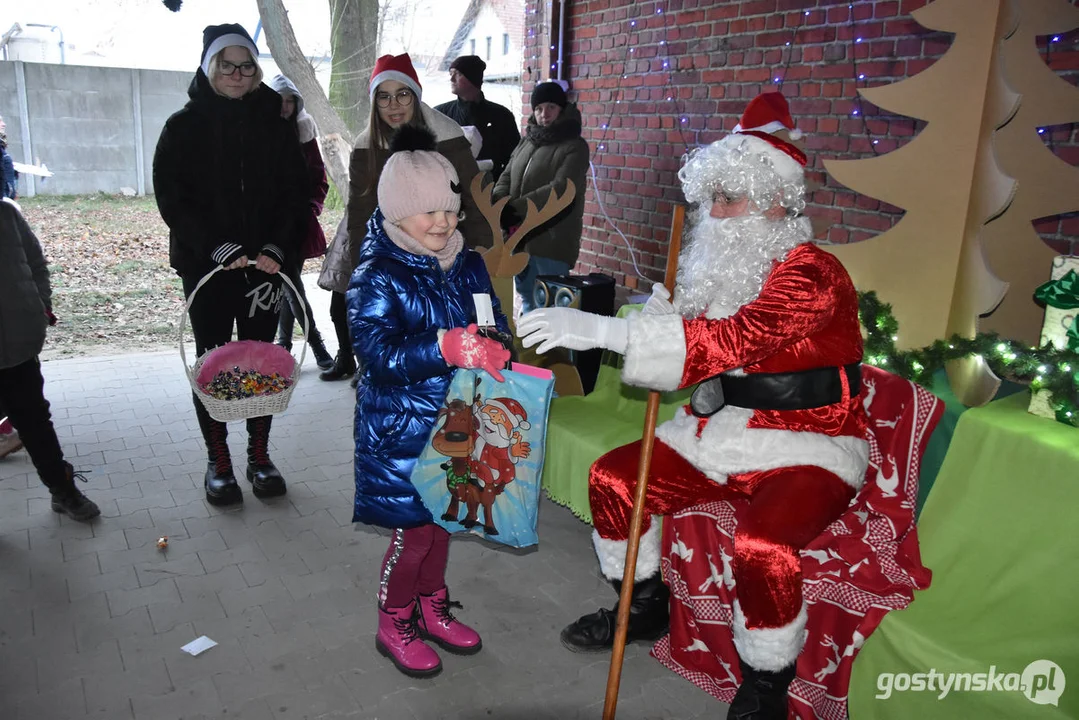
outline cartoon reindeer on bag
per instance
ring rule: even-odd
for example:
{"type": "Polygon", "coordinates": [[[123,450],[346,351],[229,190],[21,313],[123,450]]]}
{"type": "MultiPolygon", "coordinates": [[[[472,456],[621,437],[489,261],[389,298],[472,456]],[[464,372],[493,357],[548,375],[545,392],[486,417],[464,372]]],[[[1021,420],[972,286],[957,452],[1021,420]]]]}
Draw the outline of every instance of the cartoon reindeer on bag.
{"type": "Polygon", "coordinates": [[[478,427],[472,404],[462,399],[454,399],[440,409],[436,421],[439,425],[431,440],[432,448],[450,459],[439,467],[446,472],[446,482],[450,495],[449,506],[441,518],[446,521],[461,522],[467,529],[475,525],[480,501],[480,491],[472,472],[472,455],[475,448],[478,427]],[[460,506],[462,502],[467,507],[467,515],[464,521],[459,520],[460,506]]]}

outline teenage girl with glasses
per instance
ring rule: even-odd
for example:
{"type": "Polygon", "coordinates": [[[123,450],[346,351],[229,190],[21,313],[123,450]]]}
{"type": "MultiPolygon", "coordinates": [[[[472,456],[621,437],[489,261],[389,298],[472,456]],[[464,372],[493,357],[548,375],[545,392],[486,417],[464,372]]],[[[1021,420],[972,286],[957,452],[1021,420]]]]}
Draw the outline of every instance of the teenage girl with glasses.
{"type": "MultiPolygon", "coordinates": [[[[159,138],[153,165],[154,190],[159,209],[170,230],[170,263],[182,280],[185,296],[190,296],[200,279],[216,267],[225,268],[198,291],[189,313],[198,355],[231,341],[235,325],[238,338],[274,342],[282,300],[281,266],[291,262],[298,251],[308,210],[307,171],[297,134],[281,116],[282,97],[263,83],[256,46],[242,26],[231,24],[206,27],[202,60],[189,89],[190,102],[169,118],[159,138]]],[[[196,397],[194,407],[209,455],[204,484],[207,501],[215,505],[241,504],[243,497],[230,460],[226,424],[212,419],[196,397]]],[[[246,477],[256,498],[284,495],[287,485],[268,455],[271,416],[247,419],[248,441],[246,477]]]]}
{"type": "Polygon", "coordinates": [[[377,189],[382,170],[390,155],[390,142],[397,129],[407,125],[427,129],[435,135],[437,151],[450,161],[458,175],[462,188],[460,229],[470,247],[489,247],[492,243],[490,227],[480,213],[471,196],[470,184],[479,171],[470,146],[461,129],[454,121],[422,102],[422,88],[408,53],[396,56],[386,55],[377,59],[369,84],[371,110],[368,125],[356,140],[350,163],[350,184],[347,208],[347,234],[339,232],[327,254],[319,285],[332,291],[330,310],[340,347],[334,367],[319,376],[325,380],[336,380],[352,376],[356,369],[346,316],[344,295],[351,275],[358,263],[361,244],[368,231],[368,223],[377,205],[377,189]]]}

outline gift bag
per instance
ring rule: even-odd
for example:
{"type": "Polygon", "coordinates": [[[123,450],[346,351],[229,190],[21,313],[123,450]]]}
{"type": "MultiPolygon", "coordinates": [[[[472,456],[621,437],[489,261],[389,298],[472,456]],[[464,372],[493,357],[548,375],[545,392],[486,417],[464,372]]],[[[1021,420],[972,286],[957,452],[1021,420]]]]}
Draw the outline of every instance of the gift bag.
{"type": "Polygon", "coordinates": [[[512,370],[503,372],[505,382],[499,383],[485,371],[457,369],[425,449],[418,460],[411,478],[434,521],[450,532],[470,532],[513,547],[525,547],[538,543],[536,530],[548,413],[554,382],[553,375],[547,370],[514,364],[512,370]]]}

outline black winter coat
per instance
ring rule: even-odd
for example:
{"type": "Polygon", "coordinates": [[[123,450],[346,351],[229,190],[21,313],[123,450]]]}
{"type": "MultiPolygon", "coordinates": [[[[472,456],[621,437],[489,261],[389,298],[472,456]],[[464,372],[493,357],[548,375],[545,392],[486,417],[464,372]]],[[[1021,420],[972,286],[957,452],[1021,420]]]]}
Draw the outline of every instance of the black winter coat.
{"type": "Polygon", "coordinates": [[[168,119],[158,141],[153,164],[154,189],[159,210],[170,231],[170,263],[179,275],[201,276],[218,264],[227,265],[244,254],[253,261],[261,252],[283,263],[298,252],[308,210],[307,171],[296,130],[280,116],[281,96],[264,84],[237,101],[217,94],[200,68],[188,89],[189,103],[168,119]]]}

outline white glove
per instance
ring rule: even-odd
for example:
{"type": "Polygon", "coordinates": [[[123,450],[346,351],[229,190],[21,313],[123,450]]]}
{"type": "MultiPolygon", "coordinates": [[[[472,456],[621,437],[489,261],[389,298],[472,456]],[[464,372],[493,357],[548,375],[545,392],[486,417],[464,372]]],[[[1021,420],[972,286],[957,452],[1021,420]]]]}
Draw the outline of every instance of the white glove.
{"type": "Polygon", "coordinates": [[[649,315],[660,315],[675,314],[675,309],[670,300],[671,294],[662,283],[655,283],[652,288],[652,293],[642,309],[642,314],[649,315]]]}
{"type": "Polygon", "coordinates": [[[517,321],[517,332],[526,349],[540,343],[537,352],[542,354],[556,347],[580,351],[602,348],[621,354],[625,353],[628,342],[628,321],[624,319],[597,315],[570,308],[556,308],[537,309],[524,315],[517,321]]]}

